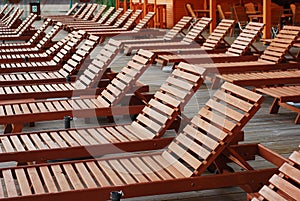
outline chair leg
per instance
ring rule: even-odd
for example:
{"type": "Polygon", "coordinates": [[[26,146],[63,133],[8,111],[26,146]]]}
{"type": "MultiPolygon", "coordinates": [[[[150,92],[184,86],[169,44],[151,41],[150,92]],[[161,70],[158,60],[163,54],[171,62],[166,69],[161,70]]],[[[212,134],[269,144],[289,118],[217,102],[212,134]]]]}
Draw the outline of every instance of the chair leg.
{"type": "Polygon", "coordinates": [[[270,110],[270,114],[277,114],[279,110],[280,106],[279,103],[279,99],[277,98],[275,98],[271,106],[270,110]]]}

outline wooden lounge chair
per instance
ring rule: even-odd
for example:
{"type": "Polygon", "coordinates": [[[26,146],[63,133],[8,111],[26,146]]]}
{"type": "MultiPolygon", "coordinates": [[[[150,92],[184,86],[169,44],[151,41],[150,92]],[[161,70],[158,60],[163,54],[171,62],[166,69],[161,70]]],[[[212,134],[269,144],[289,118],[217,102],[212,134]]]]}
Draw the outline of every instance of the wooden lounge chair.
{"type": "MultiPolygon", "coordinates": [[[[251,201],[265,201],[270,200],[268,201],[275,200],[281,201],[292,200],[300,200],[300,167],[299,169],[300,163],[300,151],[294,151],[290,156],[287,162],[280,166],[278,174],[274,174],[269,180],[269,185],[264,185],[257,194],[255,194],[251,201]]],[[[253,197],[252,195],[247,198],[253,197]]]]}
{"type": "Polygon", "coordinates": [[[11,13],[14,9],[16,7],[12,6],[11,6],[7,12],[3,15],[0,22],[0,26],[4,24],[3,23],[7,21],[9,18],[11,13]]]}
{"type": "Polygon", "coordinates": [[[46,29],[50,26],[51,22],[51,19],[47,19],[43,24],[36,32],[28,41],[28,42],[9,43],[6,43],[0,44],[0,48],[1,50],[5,49],[16,48],[29,48],[34,46],[46,35],[45,33],[46,29]]]}
{"type": "MultiPolygon", "coordinates": [[[[52,77],[50,73],[54,74],[54,72],[47,72],[49,78],[44,80],[40,79],[39,81],[44,83],[36,83],[34,79],[32,82],[36,85],[28,84],[18,84],[0,87],[0,100],[8,100],[29,98],[40,99],[63,97],[70,97],[78,95],[90,95],[99,94],[99,87],[102,76],[104,75],[109,71],[108,67],[120,50],[119,43],[110,40],[106,45],[102,47],[95,59],[82,71],[74,82],[69,74],[70,80],[67,80],[66,76],[63,77],[64,81],[59,82],[57,81],[58,77],[52,77]]],[[[85,48],[81,47],[81,52],[86,51],[90,51],[85,53],[86,55],[97,45],[98,37],[90,35],[90,40],[84,42],[85,48]]],[[[71,57],[70,61],[76,62],[71,57]]],[[[27,80],[23,82],[28,82],[31,80],[27,80]]],[[[74,67],[74,71],[78,69],[74,67]]],[[[78,58],[81,55],[77,55],[78,58]]],[[[69,60],[67,63],[71,63],[69,60]]],[[[102,84],[101,87],[105,87],[102,84]]],[[[75,57],[73,54],[73,58],[75,57]]]]}
{"type": "Polygon", "coordinates": [[[1,20],[4,15],[5,11],[8,7],[8,4],[6,4],[1,8],[0,13],[0,18],[1,20]]]}
{"type": "MultiPolygon", "coordinates": [[[[0,137],[0,144],[7,139],[12,139],[16,137],[22,139],[26,134],[29,140],[31,135],[41,136],[41,142],[44,135],[55,136],[51,133],[58,133],[57,138],[61,139],[60,144],[65,144],[66,146],[57,149],[50,147],[47,149],[36,147],[36,151],[28,150],[25,143],[23,149],[28,151],[26,153],[17,151],[13,152],[7,150],[0,153],[0,161],[14,161],[23,162],[47,160],[51,160],[65,158],[72,158],[85,157],[89,155],[102,155],[117,152],[117,149],[106,149],[105,146],[116,146],[121,145],[120,149],[128,150],[152,149],[152,145],[147,144],[160,143],[165,144],[171,141],[171,138],[165,139],[159,139],[175,120],[184,106],[186,105],[195,92],[202,84],[203,80],[201,76],[202,72],[192,66],[183,63],[177,66],[165,83],[161,87],[143,109],[137,117],[137,119],[130,124],[117,126],[93,127],[93,128],[47,131],[22,134],[8,134],[0,137]],[[87,139],[85,146],[75,143],[71,143],[67,141],[77,134],[78,138],[87,139]],[[145,126],[143,134],[133,132],[131,128],[143,126],[145,124],[154,126],[145,126]],[[87,141],[92,139],[97,136],[99,141],[87,141]],[[91,154],[86,151],[93,147],[94,150],[91,154]],[[143,148],[137,148],[139,143],[143,148]],[[129,146],[134,142],[135,146],[129,146]],[[71,138],[67,137],[69,135],[71,138]]],[[[53,144],[58,144],[54,140],[53,144]]]]}
{"type": "MultiPolygon", "coordinates": [[[[269,87],[257,88],[256,90],[260,92],[268,95],[275,98],[270,109],[270,113],[273,114],[277,114],[279,110],[280,107],[283,107],[289,110],[296,112],[297,114],[296,118],[294,122],[299,125],[300,121],[300,109],[297,105],[300,101],[300,86],[298,85],[290,85],[286,86],[279,86],[269,87]]],[[[300,83],[300,75],[299,71],[297,71],[298,74],[298,78],[294,78],[294,79],[296,83],[300,83]]],[[[291,74],[295,75],[295,72],[291,72],[291,74]]],[[[281,73],[284,74],[284,72],[281,73]]]]}
{"type": "Polygon", "coordinates": [[[92,27],[84,29],[86,31],[91,33],[94,32],[111,31],[123,31],[130,30],[141,14],[142,12],[142,10],[136,10],[132,15],[128,21],[127,19],[127,22],[122,26],[124,27],[117,28],[119,27],[113,28],[114,27],[105,28],[100,27],[102,26],[98,27],[92,27]],[[104,29],[106,30],[103,30],[104,29]]]}
{"type": "Polygon", "coordinates": [[[188,33],[181,41],[171,42],[152,43],[150,44],[131,44],[125,45],[124,49],[124,53],[128,55],[130,55],[133,50],[136,50],[140,48],[149,49],[149,50],[154,49],[160,49],[172,47],[173,48],[178,48],[185,47],[192,44],[192,42],[196,39],[201,36],[203,38],[202,34],[208,27],[212,19],[203,17],[203,18],[200,19],[188,33]]]}
{"type": "Polygon", "coordinates": [[[175,40],[175,39],[183,30],[185,28],[191,23],[193,17],[183,16],[175,25],[172,29],[167,32],[162,38],[156,38],[136,39],[118,40],[121,44],[122,48],[126,45],[128,44],[145,43],[162,42],[166,41],[170,41],[175,40]]]}
{"type": "MultiPolygon", "coordinates": [[[[75,116],[83,118],[88,117],[94,114],[98,115],[99,113],[103,113],[103,109],[106,117],[111,115],[107,115],[112,112],[108,108],[113,105],[114,105],[120,101],[132,87],[137,80],[149,66],[153,60],[153,55],[151,52],[140,50],[122,70],[96,98],[78,98],[66,100],[43,101],[29,102],[18,105],[21,107],[19,111],[15,110],[18,113],[13,115],[9,119],[10,110],[6,110],[0,113],[0,124],[6,124],[6,132],[14,131],[18,132],[22,130],[23,124],[25,119],[23,115],[27,116],[34,122],[39,121],[63,119],[66,116],[75,116]],[[1,121],[1,115],[3,115],[3,119],[1,121]],[[31,109],[32,113],[28,113],[31,109]],[[25,106],[28,110],[25,111],[25,106]],[[23,117],[20,120],[19,117],[23,117]],[[47,113],[47,115],[43,115],[47,113]]],[[[126,106],[118,110],[116,115],[124,114],[124,110],[128,109],[126,106]]],[[[16,107],[15,103],[6,105],[4,103],[0,108],[11,107],[16,107]]]]}
{"type": "MultiPolygon", "coordinates": [[[[104,14],[97,22],[97,23],[102,24],[106,23],[106,20],[107,22],[110,18],[111,19],[110,22],[113,23],[114,23],[114,21],[111,15],[112,15],[113,12],[115,8],[114,7],[110,7],[104,14]]],[[[118,10],[117,12],[119,12],[118,10]]]]}
{"type": "MultiPolygon", "coordinates": [[[[29,47],[23,47],[20,45],[16,46],[18,47],[9,46],[11,47],[9,50],[8,46],[6,46],[7,48],[2,49],[0,45],[0,63],[5,63],[18,62],[14,59],[21,57],[23,62],[24,60],[24,56],[28,55],[26,54],[40,53],[44,52],[49,48],[55,44],[52,41],[52,40],[62,28],[62,24],[61,23],[57,23],[37,44],[33,44],[33,46],[29,47]],[[5,60],[6,61],[1,61],[1,60],[5,60]],[[19,54],[23,54],[23,55],[19,55],[19,54]],[[14,54],[18,54],[18,55],[14,55],[14,54]]],[[[45,25],[41,27],[44,29],[45,25]]],[[[30,55],[26,57],[30,58],[30,55]]],[[[37,55],[35,56],[39,56],[41,55],[37,55]]],[[[47,23],[46,26],[48,26],[47,23]]]]}
{"type": "MultiPolygon", "coordinates": [[[[53,61],[58,61],[60,62],[65,61],[63,55],[61,55],[53,60],[52,62],[30,62],[32,68],[36,67],[36,70],[34,72],[24,73],[18,73],[0,74],[0,81],[1,79],[0,85],[3,86],[11,85],[12,86],[21,85],[25,85],[43,83],[49,83],[47,84],[56,83],[60,83],[64,82],[72,76],[75,76],[84,61],[94,48],[98,41],[98,37],[90,35],[86,38],[88,38],[76,51],[66,62],[64,65],[60,64],[62,67],[57,70],[47,71],[41,72],[43,71],[37,72],[39,66],[44,66],[48,65],[49,67],[53,69],[57,68],[58,64],[53,61]]],[[[71,82],[75,79],[71,78],[71,82]]],[[[66,53],[64,51],[60,53],[66,53]]]]}
{"type": "MultiPolygon", "coordinates": [[[[83,31],[74,31],[66,36],[65,38],[55,44],[53,48],[48,49],[45,53],[33,54],[28,54],[24,55],[18,54],[17,60],[23,61],[23,63],[6,63],[4,59],[4,63],[0,64],[0,74],[7,73],[21,72],[42,71],[53,71],[59,69],[67,59],[71,57],[73,52],[75,52],[76,47],[81,43],[87,33],[83,31]],[[29,63],[23,60],[25,56],[28,56],[29,63]]],[[[7,56],[6,54],[2,57],[7,56]]]]}
{"type": "Polygon", "coordinates": [[[24,20],[22,24],[16,29],[15,33],[9,32],[11,33],[5,34],[0,34],[0,40],[4,41],[7,40],[26,40],[30,39],[32,35],[33,35],[35,31],[34,29],[30,29],[31,27],[31,26],[37,17],[37,15],[35,14],[30,14],[30,19],[26,20],[24,20]]]}
{"type": "MultiPolygon", "coordinates": [[[[95,31],[97,32],[92,31],[88,31],[88,33],[101,37],[100,42],[104,42],[106,38],[106,37],[119,36],[125,37],[128,36],[134,37],[135,36],[139,36],[142,34],[149,35],[153,34],[154,35],[158,33],[154,30],[148,30],[142,31],[142,29],[146,27],[150,21],[151,21],[155,14],[154,12],[148,12],[139,22],[132,30],[123,30],[111,29],[107,29],[104,31],[95,31]]],[[[125,23],[124,28],[126,25],[125,23]]]]}
{"type": "MultiPolygon", "coordinates": [[[[222,105],[217,108],[217,104],[213,104],[213,109],[209,104],[202,108],[184,129],[165,150],[158,152],[125,156],[120,156],[82,160],[68,161],[56,163],[48,163],[6,168],[0,169],[2,179],[0,180],[2,188],[2,198],[21,199],[30,201],[34,200],[49,199],[73,200],[78,201],[84,199],[94,199],[98,197],[102,200],[109,200],[110,192],[122,190],[126,198],[197,190],[215,188],[246,185],[251,179],[250,187],[258,187],[257,183],[275,173],[274,169],[256,171],[245,167],[246,171],[242,172],[213,175],[202,175],[207,168],[220,156],[230,150],[236,154],[232,158],[245,151],[245,147],[234,148],[229,145],[239,135],[240,131],[258,110],[263,99],[260,95],[233,85],[226,83],[211,100],[222,105]],[[228,100],[234,98],[239,104],[234,105],[228,100]],[[229,107],[229,103],[234,109],[229,107]],[[238,114],[238,116],[229,114],[238,114]]],[[[264,157],[270,157],[268,150],[258,145],[251,147],[252,153],[235,160],[241,161],[251,158],[254,152],[259,152],[264,157]]],[[[144,127],[138,125],[129,127],[138,138],[146,134],[144,127]]]]}
{"type": "MultiPolygon", "coordinates": [[[[18,27],[14,28],[10,28],[2,27],[0,30],[0,37],[1,35],[12,34],[16,34],[18,30],[19,30],[27,23],[28,23],[31,18],[32,18],[33,14],[29,14],[31,15],[28,15],[26,19],[20,24],[19,25],[18,27]]],[[[23,11],[24,10],[20,10],[20,16],[22,15],[23,11]]],[[[15,16],[15,14],[13,14],[12,18],[16,17],[15,16]]],[[[19,12],[19,9],[16,9],[17,13],[19,12]]]]}
{"type": "MultiPolygon", "coordinates": [[[[134,10],[129,9],[112,25],[108,25],[111,24],[110,19],[105,23],[103,24],[102,25],[96,22],[94,23],[90,23],[72,24],[68,24],[67,29],[68,30],[76,30],[80,29],[83,30],[97,28],[102,29],[119,28],[124,25],[124,24],[128,19],[133,11],[134,10]]],[[[114,16],[117,13],[118,16],[120,14],[116,12],[115,12],[114,16]]]]}
{"type": "Polygon", "coordinates": [[[186,49],[189,54],[185,54],[186,51],[182,51],[178,54],[174,54],[170,53],[164,54],[159,53],[158,57],[156,61],[160,63],[164,66],[170,63],[177,63],[183,61],[190,63],[202,63],[212,61],[210,62],[238,61],[258,59],[256,55],[254,58],[251,54],[249,57],[245,56],[251,52],[251,46],[255,49],[257,54],[259,52],[253,45],[256,40],[260,36],[264,26],[265,25],[261,23],[251,22],[245,27],[241,33],[233,42],[230,46],[225,53],[216,53],[216,48],[219,47],[224,38],[230,31],[235,24],[233,20],[228,20],[224,19],[226,20],[222,20],[215,30],[208,38],[202,46],[196,51],[192,55],[190,52],[191,50],[186,49]],[[239,57],[243,55],[245,57],[239,57]],[[221,23],[224,21],[226,23],[221,23]]]}
{"type": "Polygon", "coordinates": [[[9,31],[13,30],[19,26],[22,22],[20,18],[24,11],[23,9],[16,9],[9,19],[7,21],[5,24],[7,26],[1,26],[0,33],[3,31],[9,31]]]}
{"type": "MultiPolygon", "coordinates": [[[[210,73],[212,78],[216,76],[215,85],[217,86],[220,80],[221,79],[241,85],[247,84],[246,83],[242,83],[245,77],[245,81],[251,78],[250,74],[253,73],[252,78],[257,78],[256,80],[259,80],[255,73],[262,73],[256,71],[267,71],[285,69],[290,69],[299,68],[298,63],[296,62],[290,62],[285,59],[285,54],[289,53],[290,49],[296,41],[300,33],[300,28],[293,26],[285,26],[280,32],[277,37],[272,42],[265,50],[262,54],[257,61],[232,62],[220,63],[216,63],[198,64],[197,66],[207,69],[209,75],[210,73]],[[242,73],[248,73],[248,75],[244,74],[242,73]],[[238,81],[239,83],[235,82],[238,81]]],[[[259,86],[263,81],[258,83],[252,81],[253,86],[259,86]]],[[[293,55],[292,53],[289,54],[293,55]]],[[[264,80],[267,81],[267,79],[264,80]]]]}

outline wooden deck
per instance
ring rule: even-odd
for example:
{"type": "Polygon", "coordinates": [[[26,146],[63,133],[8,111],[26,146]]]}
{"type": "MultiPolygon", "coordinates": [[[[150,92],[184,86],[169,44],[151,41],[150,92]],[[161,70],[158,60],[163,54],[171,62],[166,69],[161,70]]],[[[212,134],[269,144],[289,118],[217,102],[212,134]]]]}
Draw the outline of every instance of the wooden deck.
{"type": "MultiPolygon", "coordinates": [[[[300,125],[295,125],[294,121],[296,114],[281,108],[279,114],[272,115],[268,112],[272,101],[272,97],[266,97],[266,99],[258,113],[254,117],[247,125],[245,128],[245,141],[242,143],[261,143],[267,147],[286,157],[293,151],[297,149],[300,142],[300,125]]],[[[150,201],[167,200],[196,201],[201,200],[212,201],[231,201],[246,200],[246,194],[239,188],[225,188],[223,189],[210,190],[175,194],[136,198],[125,200],[140,201],[150,201]]],[[[140,79],[141,82],[150,85],[150,90],[154,92],[169,75],[167,66],[163,72],[159,66],[153,65],[148,69],[140,79]]],[[[184,114],[189,117],[195,115],[198,110],[206,101],[213,92],[205,87],[203,85],[194,96],[185,108],[184,114]]],[[[45,122],[36,123],[36,127],[25,127],[23,132],[46,129],[58,129],[64,127],[64,120],[59,121],[45,122]]],[[[98,119],[99,121],[95,119],[90,120],[89,124],[86,124],[83,119],[74,119],[71,123],[71,127],[83,127],[94,126],[100,124],[108,124],[104,119],[98,119]]],[[[132,58],[119,53],[111,66],[114,71],[118,71],[122,67],[132,58]]],[[[258,160],[254,164],[255,167],[268,167],[271,165],[258,160]]],[[[115,121],[122,123],[129,121],[129,118],[115,117],[115,121]]],[[[97,47],[92,54],[91,58],[95,57],[100,47],[97,47]]],[[[60,33],[58,39],[66,33],[60,33]]],[[[37,21],[35,25],[39,25],[42,23],[37,21]]],[[[12,162],[8,165],[14,165],[12,162]]],[[[1,166],[5,164],[0,164],[1,166]]]]}

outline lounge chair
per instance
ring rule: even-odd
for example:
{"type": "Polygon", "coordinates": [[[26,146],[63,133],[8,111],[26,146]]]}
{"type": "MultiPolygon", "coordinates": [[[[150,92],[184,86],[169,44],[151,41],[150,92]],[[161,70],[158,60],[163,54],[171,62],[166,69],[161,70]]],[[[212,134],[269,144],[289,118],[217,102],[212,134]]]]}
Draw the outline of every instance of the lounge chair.
{"type": "MultiPolygon", "coordinates": [[[[100,24],[96,22],[92,23],[68,24],[67,26],[67,30],[79,30],[79,29],[83,30],[97,28],[102,29],[119,28],[124,25],[124,24],[128,19],[133,11],[134,10],[129,9],[112,25],[108,25],[112,23],[110,21],[111,17],[106,23],[102,24],[100,24]]],[[[115,12],[114,15],[119,15],[119,13],[115,12]]],[[[121,14],[121,11],[120,12],[121,14]]]]}
{"type": "Polygon", "coordinates": [[[16,9],[11,16],[10,19],[9,18],[5,24],[5,26],[1,26],[0,33],[4,31],[11,31],[17,28],[22,22],[22,21],[23,20],[19,19],[23,13],[25,11],[22,9],[16,9]]]}
{"type": "Polygon", "coordinates": [[[59,58],[57,55],[52,62],[29,62],[30,66],[26,66],[31,68],[35,72],[23,73],[18,73],[0,74],[0,81],[1,79],[0,85],[3,86],[12,85],[10,86],[17,85],[23,85],[43,83],[49,83],[47,84],[56,83],[61,83],[67,81],[65,80],[70,78],[72,82],[71,76],[77,75],[76,74],[84,61],[97,44],[99,38],[94,36],[89,35],[86,40],[66,62],[64,65],[63,62],[65,59],[63,53],[65,53],[65,49],[61,52],[59,58]],[[55,62],[59,62],[61,67],[57,70],[47,71],[42,72],[42,71],[38,72],[39,66],[41,66],[44,70],[46,65],[50,69],[56,69],[59,65],[55,62]]]}
{"type": "Polygon", "coordinates": [[[101,26],[99,27],[95,26],[95,27],[93,26],[89,28],[83,29],[88,32],[93,32],[116,31],[123,31],[130,30],[133,26],[134,24],[140,16],[142,12],[142,10],[136,10],[131,16],[129,20],[122,26],[124,27],[115,27],[117,28],[111,27],[105,28],[101,26]],[[103,30],[104,29],[106,30],[103,30]]]}
{"type": "Polygon", "coordinates": [[[183,16],[175,25],[172,29],[167,32],[164,36],[160,38],[155,38],[137,39],[117,40],[121,43],[122,49],[125,45],[129,44],[144,43],[162,42],[176,40],[176,38],[183,30],[185,28],[191,23],[193,17],[183,16]]]}
{"type": "MultiPolygon", "coordinates": [[[[257,187],[259,182],[274,173],[274,169],[260,170],[258,171],[244,167],[242,172],[213,175],[203,175],[204,170],[229,150],[236,154],[230,156],[237,162],[252,158],[253,153],[259,152],[264,157],[270,157],[269,150],[258,145],[250,147],[242,146],[235,148],[229,145],[239,135],[241,130],[253,116],[259,108],[263,98],[251,91],[226,83],[209,102],[214,101],[213,109],[209,104],[202,108],[199,112],[164,151],[132,155],[98,158],[87,160],[79,160],[12,167],[0,169],[2,178],[0,182],[5,188],[1,189],[3,199],[8,198],[32,200],[40,199],[58,199],[71,200],[93,199],[108,200],[111,192],[123,190],[125,198],[198,190],[234,186],[243,186],[247,184],[252,187],[257,187]],[[239,104],[233,104],[228,100],[232,98],[239,104]],[[246,148],[250,148],[251,153],[247,153],[246,148]],[[235,158],[244,152],[243,157],[235,158]]],[[[145,135],[144,127],[132,127],[132,131],[138,137],[145,135]]]]}
{"type": "MultiPolygon", "coordinates": [[[[0,63],[7,63],[18,62],[17,57],[21,58],[21,62],[22,60],[23,62],[26,55],[29,59],[32,56],[27,56],[34,53],[42,53],[46,51],[49,48],[55,44],[52,41],[52,40],[62,28],[62,24],[61,23],[57,23],[38,43],[31,47],[24,47],[20,46],[20,45],[14,48],[13,48],[11,44],[12,49],[7,48],[3,49],[2,50],[0,45],[0,63]],[[17,54],[19,55],[14,55],[17,54]]],[[[43,55],[37,54],[39,55],[35,55],[35,57],[39,57],[39,56],[43,57],[43,55]]],[[[8,47],[10,46],[5,46],[8,47]]]]}
{"type": "Polygon", "coordinates": [[[25,41],[31,38],[35,31],[34,29],[31,29],[31,26],[37,17],[37,15],[35,14],[30,14],[29,17],[24,20],[22,24],[18,27],[14,33],[13,32],[6,34],[1,34],[0,36],[0,40],[4,41],[7,40],[25,40],[25,41]]]}
{"type": "MultiPolygon", "coordinates": [[[[216,87],[221,79],[240,85],[247,84],[246,81],[249,83],[251,79],[256,78],[256,81],[252,81],[253,86],[259,86],[263,81],[259,83],[259,79],[255,76],[255,72],[260,73],[256,71],[267,71],[299,68],[298,62],[290,62],[284,58],[285,56],[296,41],[300,33],[300,28],[293,26],[285,26],[280,32],[277,37],[272,42],[265,50],[262,54],[257,61],[232,62],[220,63],[216,63],[198,64],[197,66],[204,68],[209,72],[207,73],[212,75],[210,76],[214,78],[216,87]],[[253,76],[250,75],[253,74],[253,76]],[[249,82],[247,80],[248,78],[249,82]]],[[[271,82],[268,84],[272,84],[271,82]]],[[[264,80],[267,81],[267,79],[264,80]]],[[[264,83],[267,84],[267,82],[264,83]]]]}
{"type": "Polygon", "coordinates": [[[51,16],[52,21],[55,22],[55,23],[61,21],[59,22],[66,21],[73,21],[75,19],[82,19],[85,15],[90,9],[92,6],[92,4],[82,4],[78,10],[73,14],[75,15],[69,16],[51,16]]]}
{"type": "Polygon", "coordinates": [[[5,49],[16,48],[29,48],[34,46],[46,35],[45,32],[47,28],[51,25],[51,19],[47,19],[43,24],[36,32],[28,41],[28,42],[9,43],[0,44],[0,48],[1,50],[5,49]]]}
{"type": "MultiPolygon", "coordinates": [[[[86,67],[82,71],[75,81],[71,80],[67,80],[65,76],[63,77],[64,81],[59,82],[54,79],[50,74],[50,72],[47,72],[50,78],[42,80],[40,78],[39,82],[44,82],[39,84],[32,80],[35,85],[29,84],[19,84],[0,87],[0,100],[8,100],[29,98],[40,99],[63,97],[70,97],[78,95],[88,95],[99,94],[100,88],[97,86],[105,87],[99,83],[102,77],[109,71],[108,67],[120,50],[119,43],[110,40],[106,45],[102,47],[95,59],[86,67]]],[[[86,55],[97,45],[98,39],[96,36],[90,36],[90,40],[85,42],[85,48],[81,47],[80,51],[86,55]]]]}
{"type": "MultiPolygon", "coordinates": [[[[113,22],[114,24],[115,19],[112,18],[116,15],[112,16],[114,14],[112,14],[115,8],[114,7],[110,7],[104,14],[97,22],[97,23],[102,24],[106,23],[109,19],[110,21],[111,24],[109,24],[110,26],[113,22]]],[[[119,8],[118,10],[115,12],[119,12],[119,8]]]]}
{"type": "MultiPolygon", "coordinates": [[[[29,120],[34,122],[39,121],[62,119],[66,116],[75,116],[83,118],[88,117],[94,114],[105,113],[104,115],[107,116],[112,112],[109,108],[110,106],[114,105],[120,101],[132,87],[137,80],[149,66],[153,60],[153,54],[148,51],[140,50],[137,55],[134,56],[122,70],[99,95],[94,98],[78,98],[66,100],[61,100],[29,102],[18,105],[19,104],[9,104],[5,106],[5,104],[1,105],[0,108],[20,106],[20,111],[14,110],[16,113],[9,118],[11,110],[3,110],[1,114],[3,118],[0,117],[0,124],[6,124],[6,131],[16,131],[22,131],[24,116],[20,119],[18,118],[24,115],[28,115],[28,118],[33,118],[29,120]],[[41,115],[46,113],[48,115],[41,115]],[[30,109],[33,113],[29,112],[30,109]]],[[[117,114],[123,113],[129,108],[120,106],[120,109],[118,109],[117,114]]]]}
{"type": "MultiPolygon", "coordinates": [[[[104,31],[88,31],[88,33],[95,35],[100,37],[100,42],[104,42],[107,36],[108,37],[116,36],[118,35],[123,37],[126,36],[131,36],[131,37],[143,35],[154,35],[158,33],[159,34],[161,34],[154,30],[147,30],[143,31],[142,29],[146,27],[155,14],[154,12],[148,12],[139,22],[132,30],[123,30],[111,29],[107,29],[104,31]]],[[[124,28],[126,25],[125,23],[124,28]]]]}
{"type": "Polygon", "coordinates": [[[3,23],[7,21],[9,18],[11,13],[14,9],[16,7],[12,6],[11,6],[7,12],[3,15],[0,22],[0,26],[4,24],[3,23]]]}
{"type": "MultiPolygon", "coordinates": [[[[157,149],[159,148],[158,144],[162,143],[164,145],[172,140],[171,138],[165,139],[160,138],[171,125],[172,125],[182,109],[188,102],[195,92],[202,84],[203,80],[201,76],[203,72],[199,71],[191,66],[183,63],[179,64],[167,80],[155,94],[153,98],[149,101],[137,117],[137,119],[130,124],[115,126],[95,127],[91,128],[49,131],[38,132],[23,134],[10,134],[0,137],[0,144],[8,139],[17,138],[22,139],[26,136],[31,139],[30,135],[40,136],[42,140],[46,135],[54,137],[54,133],[58,133],[56,139],[61,139],[60,144],[66,146],[55,149],[50,148],[46,150],[37,146],[35,151],[29,151],[24,143],[24,150],[27,150],[28,157],[24,155],[24,152],[0,152],[0,162],[9,161],[27,162],[32,161],[51,160],[65,158],[72,158],[85,157],[91,155],[102,155],[117,152],[117,149],[106,149],[107,146],[116,146],[121,145],[120,149],[133,150],[146,149],[152,149],[152,144],[157,142],[157,149]],[[81,138],[86,140],[85,146],[76,142],[70,144],[67,140],[72,138],[72,136],[78,135],[77,139],[81,138]],[[145,126],[143,133],[136,133],[131,130],[145,124],[154,126],[145,126]],[[91,147],[95,152],[89,154],[88,151],[91,147]],[[137,148],[139,143],[143,148],[137,148]],[[97,137],[98,141],[92,140],[97,137]],[[48,151],[47,155],[43,150],[48,151]],[[75,149],[77,150],[75,154],[75,149]]],[[[58,144],[54,140],[52,144],[58,144]]]]}
{"type": "Polygon", "coordinates": [[[0,18],[1,20],[4,15],[5,11],[8,7],[8,4],[6,4],[1,8],[0,13],[0,18]]]}
{"type": "Polygon", "coordinates": [[[131,44],[125,45],[124,49],[124,53],[128,55],[130,55],[133,50],[136,50],[140,48],[143,48],[151,50],[152,49],[160,49],[172,47],[173,48],[178,48],[185,47],[192,44],[192,42],[200,36],[203,38],[202,34],[208,27],[212,19],[203,17],[203,18],[200,19],[188,33],[181,41],[171,42],[165,42],[146,44],[131,44]]]}
{"type": "MultiPolygon", "coordinates": [[[[81,31],[74,31],[66,36],[65,38],[57,42],[52,48],[48,49],[45,53],[40,53],[38,57],[37,54],[25,54],[21,55],[19,54],[13,59],[19,60],[24,62],[20,63],[9,63],[5,62],[5,59],[1,60],[4,62],[0,66],[0,74],[9,73],[21,72],[42,71],[53,71],[58,69],[62,66],[66,59],[70,58],[78,45],[79,45],[84,38],[87,32],[81,31]],[[27,56],[29,62],[26,63],[25,56],[27,56]]],[[[7,56],[6,54],[1,57],[7,56]]]]}
{"type": "Polygon", "coordinates": [[[173,54],[171,53],[163,54],[162,55],[160,51],[156,61],[160,63],[164,66],[170,63],[177,63],[183,61],[194,64],[208,62],[206,61],[217,62],[221,62],[240,61],[253,59],[257,59],[257,56],[253,57],[251,54],[249,57],[245,56],[251,52],[251,46],[256,50],[255,54],[256,53],[260,52],[254,47],[254,43],[261,34],[264,26],[264,24],[260,23],[250,22],[243,30],[240,34],[233,42],[230,46],[225,53],[216,53],[216,48],[219,47],[224,38],[230,31],[235,24],[233,20],[228,20],[224,19],[226,20],[222,20],[215,30],[208,38],[202,46],[196,51],[192,54],[190,52],[192,50],[185,49],[189,52],[186,55],[184,51],[179,50],[181,53],[173,54]],[[226,23],[221,23],[224,21],[226,23]]]}
{"type": "MultiPolygon", "coordinates": [[[[276,86],[270,87],[256,88],[257,91],[268,95],[275,98],[270,109],[270,113],[273,114],[277,114],[279,110],[280,107],[283,107],[289,110],[296,112],[297,114],[296,118],[294,122],[299,125],[300,121],[300,110],[299,106],[297,106],[300,102],[300,86],[298,85],[289,85],[285,86],[276,86]]],[[[300,74],[298,70],[298,78],[293,79],[296,83],[300,83],[300,74]]],[[[295,75],[295,72],[291,72],[291,74],[295,75]]],[[[284,75],[284,72],[281,73],[284,75]]]]}
{"type": "Polygon", "coordinates": [[[254,194],[249,194],[248,198],[254,197],[250,201],[264,201],[271,200],[269,201],[275,200],[279,201],[294,200],[300,200],[300,167],[299,169],[300,163],[300,151],[294,151],[283,165],[281,165],[279,169],[279,173],[273,175],[269,180],[269,184],[262,187],[258,193],[254,194]]]}

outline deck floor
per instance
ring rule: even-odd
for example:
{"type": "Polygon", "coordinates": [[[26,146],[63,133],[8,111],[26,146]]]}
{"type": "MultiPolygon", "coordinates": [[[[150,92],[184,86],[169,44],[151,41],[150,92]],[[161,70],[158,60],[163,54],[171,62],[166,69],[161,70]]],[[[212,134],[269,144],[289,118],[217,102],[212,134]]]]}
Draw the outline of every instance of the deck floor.
{"type": "MultiPolygon", "coordinates": [[[[300,125],[295,125],[294,121],[296,114],[285,109],[280,109],[280,113],[271,115],[268,111],[272,101],[272,97],[266,97],[261,109],[247,125],[244,130],[245,132],[245,141],[241,143],[260,143],[282,155],[287,157],[294,149],[295,151],[300,143],[300,125]]],[[[240,188],[226,188],[222,189],[210,190],[175,194],[154,196],[141,198],[127,199],[126,200],[138,201],[143,200],[147,201],[170,200],[193,201],[204,200],[208,201],[212,200],[217,201],[231,201],[246,200],[246,195],[240,188]]],[[[150,91],[155,91],[165,80],[168,76],[170,71],[168,67],[162,71],[158,65],[153,65],[148,69],[140,79],[140,81],[150,86],[150,91]]],[[[213,92],[205,86],[202,86],[196,93],[183,112],[186,116],[191,117],[200,109],[213,92]]],[[[64,127],[64,121],[41,122],[36,123],[35,127],[25,127],[24,131],[30,131],[47,129],[59,129],[64,127]]],[[[115,59],[111,67],[114,71],[117,71],[129,61],[131,57],[119,54],[115,59]]],[[[98,124],[104,125],[107,122],[102,123],[102,119],[92,120],[88,125],[81,119],[74,119],[72,122],[72,127],[81,127],[94,126],[98,124]]],[[[256,167],[265,167],[269,165],[258,160],[255,164],[256,167]]],[[[116,117],[115,122],[124,122],[128,121],[128,118],[116,117]]],[[[91,58],[94,58],[98,51],[101,47],[97,47],[95,51],[92,53],[91,58]]],[[[65,35],[66,33],[62,31],[56,39],[58,39],[65,35]]],[[[43,22],[36,22],[35,25],[38,26],[43,22]]],[[[9,165],[13,165],[11,164],[0,164],[0,166],[9,165]]]]}

